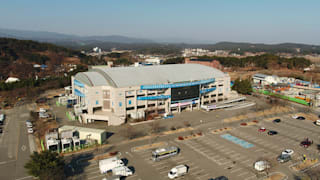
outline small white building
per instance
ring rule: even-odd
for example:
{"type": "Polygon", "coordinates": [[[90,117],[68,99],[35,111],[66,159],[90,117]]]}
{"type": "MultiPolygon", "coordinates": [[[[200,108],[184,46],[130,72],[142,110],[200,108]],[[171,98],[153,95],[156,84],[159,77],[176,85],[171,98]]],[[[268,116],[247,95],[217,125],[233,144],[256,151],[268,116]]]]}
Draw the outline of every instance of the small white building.
{"type": "Polygon", "coordinates": [[[52,138],[48,138],[46,141],[46,146],[49,151],[54,151],[59,152],[60,150],[60,140],[52,138]]]}
{"type": "Polygon", "coordinates": [[[145,62],[148,63],[155,65],[158,65],[162,63],[163,61],[163,60],[157,57],[155,58],[151,58],[145,59],[145,62]]]}
{"type": "Polygon", "coordinates": [[[270,76],[272,75],[258,74],[254,74],[253,78],[253,82],[257,84],[266,85],[276,84],[280,82],[280,78],[277,76],[274,75],[270,76]]]}
{"type": "Polygon", "coordinates": [[[87,128],[82,127],[65,125],[66,126],[63,126],[58,129],[59,133],[59,134],[63,132],[70,131],[70,130],[73,131],[73,134],[78,134],[80,140],[93,140],[97,142],[99,144],[103,143],[106,139],[107,137],[107,133],[106,131],[101,129],[87,128]]]}
{"type": "Polygon", "coordinates": [[[18,78],[12,77],[8,77],[8,79],[4,82],[7,83],[11,83],[16,82],[21,80],[18,78]]]}

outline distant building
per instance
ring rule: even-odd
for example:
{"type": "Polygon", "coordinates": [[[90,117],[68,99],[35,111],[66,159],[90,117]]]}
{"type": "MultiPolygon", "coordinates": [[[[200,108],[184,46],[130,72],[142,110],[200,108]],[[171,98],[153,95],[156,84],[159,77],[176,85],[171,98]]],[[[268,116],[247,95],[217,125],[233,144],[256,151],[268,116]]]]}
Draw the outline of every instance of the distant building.
{"type": "Polygon", "coordinates": [[[257,84],[266,85],[276,84],[280,82],[281,81],[279,77],[274,75],[270,76],[272,75],[259,74],[258,72],[258,74],[254,74],[253,78],[253,82],[257,84]]]}
{"type": "Polygon", "coordinates": [[[183,53],[183,57],[197,56],[201,56],[208,55],[209,51],[209,50],[198,48],[194,49],[185,49],[181,52],[183,53]]]}
{"type": "Polygon", "coordinates": [[[158,65],[162,63],[163,61],[163,60],[157,57],[155,58],[151,58],[145,59],[145,62],[149,64],[158,65]]]}
{"type": "Polygon", "coordinates": [[[102,52],[101,48],[97,47],[95,47],[94,49],[93,47],[93,52],[97,53],[101,53],[102,52]]]}
{"type": "Polygon", "coordinates": [[[185,58],[185,64],[199,64],[215,68],[217,69],[221,69],[222,67],[222,66],[219,61],[210,59],[203,59],[189,58],[185,58]]]}
{"type": "Polygon", "coordinates": [[[5,82],[6,83],[11,83],[16,82],[21,80],[18,78],[13,77],[9,77],[5,82]]]}

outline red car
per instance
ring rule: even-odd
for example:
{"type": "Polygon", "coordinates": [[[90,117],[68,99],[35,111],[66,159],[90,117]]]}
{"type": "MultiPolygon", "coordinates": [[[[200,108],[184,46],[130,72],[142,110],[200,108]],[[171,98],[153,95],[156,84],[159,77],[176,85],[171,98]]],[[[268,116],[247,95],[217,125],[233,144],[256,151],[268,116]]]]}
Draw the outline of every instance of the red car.
{"type": "Polygon", "coordinates": [[[257,131],[261,132],[265,132],[266,130],[266,128],[262,127],[257,131]]]}
{"type": "Polygon", "coordinates": [[[300,145],[305,148],[307,148],[313,144],[313,141],[307,138],[301,142],[300,145]]]}

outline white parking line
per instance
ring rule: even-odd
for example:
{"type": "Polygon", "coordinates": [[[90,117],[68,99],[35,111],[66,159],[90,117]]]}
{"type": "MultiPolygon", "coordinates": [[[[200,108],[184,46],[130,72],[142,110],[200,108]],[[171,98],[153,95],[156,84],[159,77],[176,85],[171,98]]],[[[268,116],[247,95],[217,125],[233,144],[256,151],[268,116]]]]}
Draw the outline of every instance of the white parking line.
{"type": "Polygon", "coordinates": [[[99,167],[97,166],[93,166],[89,167],[84,167],[85,172],[87,170],[91,171],[89,170],[93,169],[97,169],[99,167]]]}
{"type": "Polygon", "coordinates": [[[28,176],[24,177],[16,179],[17,180],[21,180],[30,178],[33,179],[33,176],[28,176]]]}
{"type": "Polygon", "coordinates": [[[183,160],[181,161],[175,161],[179,164],[183,164],[191,161],[187,160],[183,160]]]}
{"type": "Polygon", "coordinates": [[[157,167],[157,166],[161,166],[165,164],[167,164],[167,162],[163,161],[164,162],[159,162],[152,164],[152,166],[157,167]]]}
{"type": "Polygon", "coordinates": [[[209,174],[207,172],[206,174],[198,175],[197,179],[198,177],[198,179],[205,176],[209,176],[209,174]]]}
{"type": "Polygon", "coordinates": [[[93,179],[100,177],[101,179],[101,177],[105,177],[105,174],[100,174],[100,175],[88,177],[88,180],[93,179]]]}
{"type": "Polygon", "coordinates": [[[127,180],[138,176],[136,174],[132,174],[134,175],[128,176],[125,178],[127,180]]]}
{"type": "Polygon", "coordinates": [[[245,180],[256,179],[257,178],[256,175],[252,175],[252,176],[246,178],[245,180]]]}
{"type": "Polygon", "coordinates": [[[90,174],[94,174],[96,173],[100,174],[100,171],[98,169],[97,171],[87,172],[84,173],[88,175],[90,174]]]}
{"type": "Polygon", "coordinates": [[[246,174],[248,174],[248,172],[244,171],[246,172],[243,172],[237,175],[238,176],[242,176],[246,174]]]}
{"type": "Polygon", "coordinates": [[[190,169],[190,174],[192,175],[199,174],[205,171],[204,169],[202,169],[192,172],[191,171],[190,169]]]}
{"type": "Polygon", "coordinates": [[[242,170],[242,168],[237,168],[232,170],[231,169],[230,173],[234,173],[238,171],[242,170]]]}

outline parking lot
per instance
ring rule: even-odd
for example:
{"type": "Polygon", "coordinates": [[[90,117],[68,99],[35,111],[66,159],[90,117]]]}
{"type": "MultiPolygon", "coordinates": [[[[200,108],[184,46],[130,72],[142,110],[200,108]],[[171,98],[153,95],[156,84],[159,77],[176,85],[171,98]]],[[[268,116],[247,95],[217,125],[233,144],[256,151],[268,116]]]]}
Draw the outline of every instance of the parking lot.
{"type": "MultiPolygon", "coordinates": [[[[288,179],[292,179],[295,173],[288,167],[301,160],[304,154],[309,158],[319,158],[319,153],[316,146],[319,144],[319,127],[315,125],[309,120],[300,120],[294,119],[288,114],[276,117],[281,119],[281,123],[275,123],[271,120],[261,119],[258,124],[249,126],[234,125],[231,130],[217,134],[213,134],[212,131],[215,127],[208,126],[203,136],[187,140],[178,140],[177,136],[163,138],[159,138],[158,141],[165,141],[168,146],[176,146],[180,148],[180,153],[176,156],[157,162],[151,161],[151,155],[152,149],[133,151],[132,148],[137,146],[137,144],[125,145],[117,148],[117,150],[121,151],[123,156],[128,160],[129,164],[134,167],[135,171],[134,175],[125,179],[139,180],[150,179],[151,176],[154,180],[169,179],[167,175],[171,168],[181,164],[189,166],[188,174],[178,179],[192,179],[205,180],[220,176],[224,176],[236,180],[241,179],[246,180],[263,179],[265,174],[259,173],[253,168],[253,164],[259,159],[267,159],[274,162],[271,172],[280,172],[286,175],[288,179]],[[294,153],[291,161],[281,164],[275,160],[281,153],[284,149],[293,149],[294,153]],[[301,147],[300,142],[305,138],[310,138],[314,143],[308,148],[301,147]],[[266,133],[270,130],[274,130],[279,133],[271,136],[266,133]],[[260,127],[265,127],[267,131],[263,132],[258,131],[260,127]]],[[[100,174],[97,162],[91,162],[90,165],[84,168],[87,175],[87,179],[102,179],[103,175],[100,174]]],[[[138,145],[148,144],[151,142],[145,141],[138,145]]]]}

